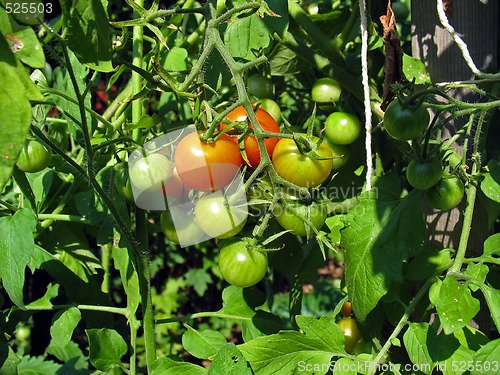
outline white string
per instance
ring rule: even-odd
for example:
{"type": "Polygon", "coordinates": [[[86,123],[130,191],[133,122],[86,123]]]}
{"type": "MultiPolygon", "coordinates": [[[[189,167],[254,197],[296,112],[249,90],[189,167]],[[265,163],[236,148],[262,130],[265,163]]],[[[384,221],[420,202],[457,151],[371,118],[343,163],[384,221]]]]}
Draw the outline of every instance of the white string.
{"type": "Polygon", "coordinates": [[[372,157],[372,137],[371,133],[372,129],[372,117],[370,95],[370,91],[368,71],[368,32],[367,28],[366,5],[365,0],[359,0],[361,24],[361,30],[362,48],[361,52],[362,66],[362,79],[364,95],[365,119],[365,124],[366,138],[365,142],[366,154],[366,163],[367,167],[366,176],[366,190],[369,191],[372,187],[371,180],[373,172],[372,157]]]}
{"type": "Polygon", "coordinates": [[[453,27],[449,22],[444,9],[443,0],[437,0],[437,10],[440,21],[442,25],[450,34],[461,51],[464,59],[471,70],[475,75],[481,78],[500,78],[500,74],[489,74],[481,72],[476,66],[469,52],[467,44],[462,40],[453,27]]]}

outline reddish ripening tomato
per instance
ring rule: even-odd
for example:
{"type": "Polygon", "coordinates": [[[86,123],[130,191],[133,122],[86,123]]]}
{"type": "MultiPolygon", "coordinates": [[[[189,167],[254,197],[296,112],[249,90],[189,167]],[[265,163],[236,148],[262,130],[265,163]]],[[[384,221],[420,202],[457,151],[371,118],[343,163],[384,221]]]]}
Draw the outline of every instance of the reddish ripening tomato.
{"type": "MultiPolygon", "coordinates": [[[[251,166],[256,166],[260,163],[261,157],[257,140],[255,136],[251,135],[247,135],[244,140],[245,150],[246,154],[251,166]]],[[[263,130],[274,133],[279,133],[279,126],[272,116],[260,107],[255,114],[258,121],[263,130]]],[[[242,105],[231,112],[225,117],[232,122],[245,121],[248,117],[247,113],[242,105]]],[[[274,149],[280,138],[265,138],[264,141],[268,155],[272,155],[274,149]]],[[[221,123],[220,128],[221,130],[229,125],[221,123]]],[[[251,122],[249,127],[253,128],[251,122]]]]}
{"type": "Polygon", "coordinates": [[[195,190],[208,192],[220,189],[228,185],[236,175],[242,162],[241,156],[238,145],[226,134],[221,135],[217,140],[211,143],[205,143],[199,139],[198,134],[195,132],[188,135],[181,140],[177,146],[174,157],[176,170],[179,176],[186,186],[195,190]]]}
{"type": "Polygon", "coordinates": [[[172,174],[168,180],[163,185],[161,190],[163,194],[167,196],[172,198],[176,198],[187,197],[190,189],[185,185],[179,176],[175,167],[172,169],[172,174]]]}

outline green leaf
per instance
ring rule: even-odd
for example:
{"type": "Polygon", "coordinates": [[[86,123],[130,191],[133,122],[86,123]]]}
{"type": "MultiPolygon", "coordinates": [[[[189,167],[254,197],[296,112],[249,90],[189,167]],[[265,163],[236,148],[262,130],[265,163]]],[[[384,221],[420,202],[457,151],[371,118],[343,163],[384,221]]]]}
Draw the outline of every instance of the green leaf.
{"type": "Polygon", "coordinates": [[[431,79],[426,70],[426,68],[423,62],[416,58],[414,58],[404,53],[403,58],[403,72],[408,80],[411,81],[414,79],[416,84],[431,83],[431,79]]]}
{"type": "Polygon", "coordinates": [[[54,361],[48,360],[41,356],[37,357],[23,356],[17,367],[18,374],[35,375],[53,375],[57,373],[62,366],[54,361]]]}
{"type": "Polygon", "coordinates": [[[436,306],[437,312],[445,333],[450,334],[466,326],[479,311],[480,307],[480,302],[476,298],[472,297],[469,288],[465,285],[458,282],[454,276],[447,276],[444,280],[440,288],[436,306]]]}
{"type": "Polygon", "coordinates": [[[81,63],[95,70],[102,72],[109,72],[114,70],[111,60],[111,41],[109,21],[106,12],[107,0],[81,0],[75,3],[69,0],[62,0],[61,5],[62,9],[68,31],[68,46],[75,54],[81,63]]]}
{"type": "Polygon", "coordinates": [[[63,347],[56,345],[52,340],[49,345],[46,349],[46,352],[54,356],[59,360],[67,364],[64,367],[68,369],[67,375],[78,374],[78,375],[86,373],[81,371],[79,372],[74,370],[88,369],[88,361],[86,357],[82,351],[79,347],[77,343],[71,341],[65,346],[63,347]],[[74,372],[68,372],[71,368],[74,372]]]}
{"type": "Polygon", "coordinates": [[[500,292],[498,289],[494,289],[490,287],[483,284],[483,286],[480,286],[482,292],[489,307],[491,316],[498,330],[500,330],[500,292]]]}
{"type": "Polygon", "coordinates": [[[484,246],[483,255],[487,256],[491,256],[495,255],[500,256],[500,233],[497,233],[492,235],[486,239],[483,245],[484,246]]]}
{"type": "Polygon", "coordinates": [[[209,273],[203,269],[199,268],[194,268],[190,270],[185,274],[187,284],[194,287],[194,289],[199,296],[203,296],[208,288],[208,285],[214,283],[209,273]]]}
{"type": "Polygon", "coordinates": [[[496,202],[500,203],[500,163],[498,162],[490,161],[488,164],[489,172],[483,173],[484,179],[480,182],[480,187],[483,193],[490,199],[496,202]]]}
{"type": "MultiPolygon", "coordinates": [[[[57,297],[59,293],[59,289],[60,285],[56,283],[50,282],[47,287],[47,290],[44,296],[34,301],[28,305],[26,306],[33,307],[44,306],[42,307],[52,306],[52,304],[51,300],[57,297]]],[[[33,267],[32,272],[33,274],[35,270],[33,267]]]]}
{"type": "Polygon", "coordinates": [[[407,330],[403,336],[403,340],[410,359],[415,364],[424,364],[428,365],[429,373],[431,373],[436,364],[439,350],[437,337],[435,333],[428,323],[410,323],[407,330]]]}
{"type": "Polygon", "coordinates": [[[223,303],[223,307],[217,312],[218,316],[227,316],[228,318],[242,320],[241,326],[244,342],[259,336],[267,335],[278,332],[283,326],[282,322],[280,318],[270,313],[256,308],[264,304],[265,298],[262,293],[255,288],[241,288],[233,286],[229,286],[223,290],[222,297],[223,303]]]}
{"type": "MultiPolygon", "coordinates": [[[[332,367],[332,375],[355,375],[358,373],[357,370],[352,370],[354,369],[358,369],[359,367],[359,363],[352,360],[348,358],[340,358],[340,359],[336,361],[332,367]]],[[[360,368],[365,369],[365,365],[360,368]]]]}
{"type": "Polygon", "coordinates": [[[2,191],[6,182],[10,178],[14,166],[20,153],[30,126],[32,116],[31,107],[29,100],[42,100],[43,96],[35,85],[30,79],[23,66],[19,62],[11,51],[2,33],[0,33],[0,191],[2,191]]]}
{"type": "Polygon", "coordinates": [[[5,35],[10,47],[15,50],[15,56],[25,64],[33,68],[43,68],[46,61],[44,51],[34,31],[31,27],[27,27],[12,34],[5,35]],[[14,43],[16,47],[13,47],[14,43]]]}
{"type": "MultiPolygon", "coordinates": [[[[255,373],[262,375],[279,373],[280,374],[291,374],[298,373],[298,369],[301,364],[320,365],[329,364],[332,356],[346,356],[344,348],[345,343],[343,334],[339,326],[329,318],[323,316],[319,320],[301,315],[296,316],[296,322],[301,331],[281,331],[277,334],[257,338],[238,346],[255,373]]],[[[327,374],[328,367],[322,368],[318,371],[313,371],[317,375],[327,374]]],[[[305,375],[314,373],[306,370],[305,375]]]]}
{"type": "Polygon", "coordinates": [[[336,243],[340,242],[341,238],[340,230],[344,228],[344,224],[342,221],[342,215],[334,215],[329,217],[328,217],[325,222],[325,223],[328,227],[330,230],[330,237],[332,242],[336,243]]]}
{"type": "Polygon", "coordinates": [[[188,69],[187,61],[188,63],[188,53],[186,49],[179,47],[175,46],[170,49],[167,55],[165,60],[164,67],[167,71],[180,72],[188,69]]]}
{"type": "Polygon", "coordinates": [[[278,16],[274,16],[264,15],[263,22],[271,33],[277,33],[281,38],[285,38],[286,33],[288,29],[289,23],[288,3],[286,1],[278,0],[266,0],[270,9],[278,16]]]}
{"type": "Polygon", "coordinates": [[[357,318],[363,321],[370,311],[374,309],[381,297],[387,293],[392,283],[402,283],[402,265],[404,260],[418,253],[423,247],[426,240],[426,226],[423,219],[422,206],[422,195],[418,193],[412,193],[401,199],[395,194],[389,179],[380,181],[380,186],[360,195],[358,199],[358,206],[342,219],[346,226],[341,232],[341,242],[345,255],[345,267],[346,283],[352,306],[357,318]]]}
{"type": "Polygon", "coordinates": [[[227,340],[222,333],[218,331],[209,330],[197,331],[185,323],[186,330],[182,336],[182,344],[189,353],[198,358],[211,360],[217,353],[221,347],[227,343],[227,340]]]}
{"type": "Polygon", "coordinates": [[[482,347],[473,355],[473,359],[475,368],[472,372],[471,370],[471,375],[490,374],[500,374],[500,368],[498,365],[498,360],[500,357],[500,339],[497,339],[488,343],[482,347]]]}
{"type": "Polygon", "coordinates": [[[7,341],[3,333],[0,337],[0,374],[5,375],[18,375],[17,366],[20,361],[20,359],[13,350],[10,345],[8,345],[7,341]]]}
{"type": "Polygon", "coordinates": [[[451,265],[452,260],[451,257],[451,253],[449,249],[444,249],[437,251],[434,249],[430,249],[417,255],[410,263],[408,268],[407,277],[410,280],[424,280],[436,274],[439,274],[445,270],[447,266],[451,265]]]}
{"type": "Polygon", "coordinates": [[[213,89],[217,91],[224,85],[228,83],[232,76],[219,52],[215,49],[213,49],[205,65],[205,77],[206,83],[213,89]]]}
{"type": "Polygon", "coordinates": [[[243,59],[249,61],[267,52],[271,46],[271,33],[263,22],[256,13],[252,15],[241,19],[233,20],[227,28],[224,34],[224,41],[229,51],[234,58],[239,59],[243,59]]]}
{"type": "Polygon", "coordinates": [[[136,313],[140,300],[140,294],[138,276],[130,257],[127,248],[118,247],[114,247],[112,253],[114,266],[120,273],[121,282],[122,282],[127,299],[127,307],[132,313],[136,313]]]}
{"type": "MultiPolygon", "coordinates": [[[[482,283],[486,280],[486,277],[489,271],[489,267],[485,264],[481,263],[472,263],[468,264],[466,269],[464,272],[464,274],[474,278],[475,279],[482,283]]],[[[480,288],[477,285],[470,283],[469,288],[474,292],[478,290],[480,288]]]]}
{"type": "Polygon", "coordinates": [[[210,375],[252,375],[253,373],[247,362],[238,348],[233,343],[227,343],[220,348],[213,360],[210,366],[208,373],[210,375]]]}
{"type": "Polygon", "coordinates": [[[271,53],[269,57],[269,63],[271,71],[271,75],[276,76],[283,76],[291,74],[291,75],[299,73],[304,70],[304,64],[294,52],[283,44],[278,44],[271,53]]]}
{"type": "Polygon", "coordinates": [[[36,7],[36,11],[34,12],[31,11],[25,12],[12,13],[13,18],[19,22],[30,25],[39,25],[44,18],[44,12],[39,12],[39,10],[45,9],[49,13],[50,13],[49,9],[52,10],[52,6],[48,4],[43,8],[39,8],[39,4],[42,4],[42,0],[17,0],[13,2],[15,3],[24,4],[26,4],[29,11],[30,7],[30,4],[32,4],[36,7]]]}
{"type": "Polygon", "coordinates": [[[127,345],[124,339],[116,331],[106,328],[100,329],[90,329],[86,331],[89,342],[89,357],[90,361],[98,370],[107,371],[121,364],[121,359],[127,352],[127,345]]]}
{"type": "Polygon", "coordinates": [[[163,357],[156,360],[153,364],[151,368],[151,375],[187,375],[185,374],[194,375],[207,375],[208,371],[204,368],[200,366],[191,363],[174,361],[173,359],[167,357],[163,357]]]}
{"type": "Polygon", "coordinates": [[[81,318],[81,313],[79,309],[75,307],[71,307],[70,309],[64,310],[59,311],[54,315],[50,329],[50,333],[53,341],[56,345],[63,347],[67,345],[70,341],[74,330],[77,326],[81,318]]]}
{"type": "Polygon", "coordinates": [[[23,291],[25,276],[25,269],[30,261],[34,248],[33,232],[34,232],[36,225],[34,214],[29,210],[24,208],[16,212],[13,217],[8,216],[0,217],[0,276],[4,287],[12,301],[19,307],[24,308],[23,295],[23,291]]]}

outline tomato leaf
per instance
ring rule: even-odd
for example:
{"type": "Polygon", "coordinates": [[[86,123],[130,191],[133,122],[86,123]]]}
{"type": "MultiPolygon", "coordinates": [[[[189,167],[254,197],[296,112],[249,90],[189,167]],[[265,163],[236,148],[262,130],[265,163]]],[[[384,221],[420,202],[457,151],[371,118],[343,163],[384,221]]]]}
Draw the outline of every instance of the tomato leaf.
{"type": "Polygon", "coordinates": [[[483,346],[473,355],[473,359],[474,363],[479,364],[480,367],[476,366],[475,370],[471,371],[471,375],[477,375],[484,374],[493,369],[491,367],[495,362],[498,363],[498,358],[500,358],[500,338],[490,342],[483,346]]]}
{"type": "Polygon", "coordinates": [[[222,293],[223,307],[217,312],[218,316],[225,315],[229,318],[242,320],[241,325],[243,337],[244,341],[248,341],[256,337],[277,332],[284,327],[280,318],[266,311],[257,308],[263,305],[265,301],[263,294],[254,287],[250,288],[241,288],[233,286],[226,287],[222,293]]]}
{"type": "Polygon", "coordinates": [[[483,193],[490,199],[500,204],[500,163],[491,161],[488,165],[490,171],[483,174],[484,178],[481,182],[480,187],[483,193]]]}
{"type": "Polygon", "coordinates": [[[305,316],[296,316],[296,322],[301,331],[286,330],[270,336],[257,338],[239,346],[240,350],[251,365],[254,372],[262,375],[279,373],[296,374],[301,362],[313,365],[319,365],[320,370],[313,373],[318,374],[326,374],[329,367],[325,368],[324,364],[329,364],[333,355],[342,357],[347,355],[344,349],[344,336],[339,326],[329,318],[323,316],[319,319],[305,316]]]}
{"type": "Polygon", "coordinates": [[[404,344],[410,359],[415,364],[425,364],[430,366],[430,369],[434,368],[437,362],[439,350],[438,345],[438,339],[433,328],[427,323],[410,323],[403,337],[404,344]]]}
{"type": "Polygon", "coordinates": [[[168,357],[163,357],[156,360],[151,367],[150,375],[183,375],[187,374],[192,375],[207,375],[207,369],[197,365],[191,363],[175,361],[168,357]]]}
{"type": "Polygon", "coordinates": [[[270,9],[278,16],[274,16],[264,15],[263,21],[266,26],[271,33],[276,32],[281,38],[285,38],[286,33],[288,29],[289,23],[288,3],[286,1],[278,0],[266,0],[270,9]]]}
{"type": "MultiPolygon", "coordinates": [[[[127,296],[127,306],[130,312],[134,312],[137,310],[140,300],[140,296],[138,276],[128,252],[127,248],[123,247],[117,247],[115,246],[112,251],[114,267],[120,272],[121,280],[124,290],[127,296]]],[[[117,237],[118,233],[116,233],[117,237]]]]}
{"type": "Polygon", "coordinates": [[[423,62],[416,58],[414,58],[404,53],[403,58],[403,71],[409,82],[415,79],[415,83],[418,84],[431,83],[431,79],[426,70],[426,68],[423,62]]]}
{"type": "Polygon", "coordinates": [[[358,206],[342,219],[346,227],[341,230],[341,242],[345,255],[345,264],[346,282],[353,309],[358,319],[363,321],[370,311],[374,309],[381,297],[387,293],[392,283],[402,283],[402,262],[411,256],[415,255],[423,248],[426,238],[426,228],[422,212],[422,195],[413,193],[401,199],[395,194],[389,179],[377,182],[380,186],[361,194],[358,199],[358,206]]]}
{"type": "Polygon", "coordinates": [[[497,233],[492,235],[486,239],[483,245],[484,247],[483,256],[488,256],[490,257],[494,255],[499,256],[500,256],[500,233],[497,233]]]}
{"type": "Polygon", "coordinates": [[[68,30],[68,45],[75,54],[81,63],[95,70],[102,72],[109,72],[114,70],[111,60],[111,40],[109,22],[105,7],[107,7],[107,0],[99,0],[95,1],[85,0],[78,1],[75,5],[72,1],[66,0],[61,1],[61,6],[68,30]]]}
{"type": "Polygon", "coordinates": [[[34,248],[34,244],[33,233],[36,227],[35,217],[29,209],[23,208],[12,216],[8,216],[0,217],[0,274],[3,285],[9,296],[14,303],[21,308],[24,308],[23,294],[23,290],[25,278],[25,269],[31,258],[34,248]]]}
{"type": "Polygon", "coordinates": [[[471,296],[471,292],[467,286],[458,282],[454,276],[447,276],[444,280],[440,288],[436,308],[445,333],[450,334],[466,326],[479,311],[480,307],[479,300],[471,296]]]}
{"type": "Polygon", "coordinates": [[[213,282],[211,277],[208,272],[203,269],[199,268],[194,268],[189,270],[185,275],[188,286],[193,286],[194,289],[199,296],[204,296],[205,292],[208,288],[208,285],[213,282]]]}
{"type": "Polygon", "coordinates": [[[90,329],[86,330],[87,335],[89,342],[89,357],[90,361],[98,370],[107,371],[117,366],[121,363],[121,359],[127,352],[127,345],[124,339],[120,335],[119,333],[114,330],[106,328],[100,329],[90,329]]]}
{"type": "Polygon", "coordinates": [[[483,284],[483,286],[480,286],[482,292],[485,298],[489,308],[493,320],[497,328],[500,329],[500,292],[498,289],[494,289],[483,284]]]}
{"type": "Polygon", "coordinates": [[[271,33],[262,20],[257,14],[254,14],[249,17],[233,20],[227,28],[224,34],[224,39],[226,46],[234,58],[239,59],[243,59],[249,61],[268,51],[271,46],[271,33]]]}
{"type": "Polygon", "coordinates": [[[210,366],[208,373],[210,375],[252,375],[253,373],[247,362],[241,353],[235,345],[231,343],[227,343],[220,348],[210,366]]]}
{"type": "Polygon", "coordinates": [[[49,375],[59,373],[59,371],[62,367],[62,365],[51,360],[48,360],[41,356],[36,357],[24,356],[21,360],[17,366],[17,372],[21,374],[26,374],[49,375]]]}
{"type": "Polygon", "coordinates": [[[64,310],[59,311],[54,315],[50,329],[50,333],[53,341],[56,345],[63,347],[67,345],[70,342],[73,332],[81,319],[81,313],[79,309],[75,307],[71,307],[70,309],[64,310]]]}
{"type": "Polygon", "coordinates": [[[227,342],[227,340],[221,332],[212,330],[204,330],[200,331],[193,328],[186,324],[185,323],[186,330],[182,336],[182,344],[189,353],[198,358],[211,360],[217,353],[227,342]]]}
{"type": "Polygon", "coordinates": [[[46,60],[44,52],[40,43],[34,31],[31,27],[23,27],[14,34],[9,34],[5,36],[12,48],[15,46],[15,54],[17,58],[25,64],[33,68],[44,68],[46,60]]]}

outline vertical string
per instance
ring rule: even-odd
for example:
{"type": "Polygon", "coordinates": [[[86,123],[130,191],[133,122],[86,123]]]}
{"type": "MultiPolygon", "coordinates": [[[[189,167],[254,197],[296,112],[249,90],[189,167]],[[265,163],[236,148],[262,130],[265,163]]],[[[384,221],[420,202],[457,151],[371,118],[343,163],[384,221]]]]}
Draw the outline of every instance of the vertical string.
{"type": "Polygon", "coordinates": [[[364,98],[365,120],[365,124],[366,138],[365,142],[366,156],[366,189],[367,191],[371,190],[371,178],[373,173],[372,156],[372,137],[371,133],[372,127],[372,116],[370,96],[370,92],[368,70],[368,31],[367,26],[366,5],[365,0],[359,0],[361,23],[361,30],[362,48],[361,52],[362,68],[362,78],[364,98]]]}

